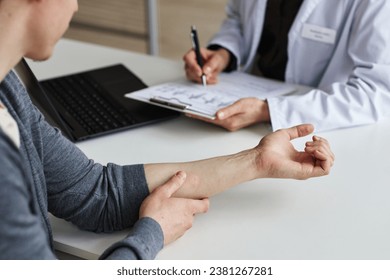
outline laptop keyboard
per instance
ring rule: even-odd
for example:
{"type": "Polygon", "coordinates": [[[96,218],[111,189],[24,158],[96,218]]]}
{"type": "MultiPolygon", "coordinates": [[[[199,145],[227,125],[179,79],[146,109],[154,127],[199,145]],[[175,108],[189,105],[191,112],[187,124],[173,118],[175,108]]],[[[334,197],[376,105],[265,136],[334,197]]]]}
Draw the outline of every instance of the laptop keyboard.
{"type": "Polygon", "coordinates": [[[40,82],[50,97],[53,98],[64,107],[71,116],[89,133],[99,133],[109,130],[116,129],[133,124],[135,121],[125,108],[121,108],[116,104],[114,105],[107,97],[109,93],[92,79],[82,73],[76,76],[73,75],[40,82]]]}

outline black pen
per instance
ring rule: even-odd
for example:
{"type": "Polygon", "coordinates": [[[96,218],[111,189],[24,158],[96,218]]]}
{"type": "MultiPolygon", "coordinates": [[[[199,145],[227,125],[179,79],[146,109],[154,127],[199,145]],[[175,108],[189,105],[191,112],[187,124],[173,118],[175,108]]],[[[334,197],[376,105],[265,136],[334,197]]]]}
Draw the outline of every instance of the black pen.
{"type": "MultiPolygon", "coordinates": [[[[202,68],[203,68],[203,60],[200,51],[200,46],[196,28],[195,26],[191,26],[191,36],[193,48],[195,52],[198,65],[202,68]]],[[[203,69],[202,72],[201,78],[203,86],[206,86],[207,84],[206,80],[206,76],[203,72],[203,69]]]]}

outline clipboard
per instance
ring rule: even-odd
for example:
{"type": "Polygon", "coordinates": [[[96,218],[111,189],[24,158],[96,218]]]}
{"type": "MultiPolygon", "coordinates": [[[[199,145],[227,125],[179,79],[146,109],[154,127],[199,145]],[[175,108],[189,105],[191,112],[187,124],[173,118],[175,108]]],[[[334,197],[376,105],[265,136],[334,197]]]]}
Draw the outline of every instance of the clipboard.
{"type": "Polygon", "coordinates": [[[214,85],[203,86],[183,79],[154,86],[126,94],[125,97],[181,112],[199,116],[210,119],[215,119],[217,111],[232,104],[241,98],[254,97],[264,100],[269,97],[283,95],[297,91],[297,86],[283,82],[255,76],[245,73],[236,71],[231,73],[221,73],[219,77],[219,82],[214,85]]]}

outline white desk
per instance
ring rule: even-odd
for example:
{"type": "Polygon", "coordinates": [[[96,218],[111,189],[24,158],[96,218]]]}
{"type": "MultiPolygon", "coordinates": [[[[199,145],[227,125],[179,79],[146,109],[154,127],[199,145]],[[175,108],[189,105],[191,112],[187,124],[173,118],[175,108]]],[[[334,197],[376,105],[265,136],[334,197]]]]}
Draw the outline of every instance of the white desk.
{"type": "MultiPolygon", "coordinates": [[[[373,125],[336,131],[320,134],[328,138],[336,155],[336,163],[330,175],[305,181],[270,179],[248,182],[210,199],[211,205],[208,213],[196,217],[193,228],[180,239],[164,248],[156,259],[390,259],[390,159],[390,120],[373,125]]],[[[254,146],[270,129],[264,125],[231,133],[202,122],[181,117],[177,119],[77,144],[88,156],[101,163],[114,162],[121,164],[172,161],[188,161],[234,152],[254,146]]],[[[149,85],[155,84],[183,76],[182,63],[128,52],[63,40],[58,46],[52,60],[44,63],[30,63],[38,78],[44,78],[119,62],[123,63],[136,73],[149,85]]],[[[123,237],[127,233],[99,234],[83,232],[66,222],[52,218],[55,242],[57,249],[80,257],[94,259],[113,242],[123,237]]],[[[293,143],[301,149],[307,138],[293,143]]]]}

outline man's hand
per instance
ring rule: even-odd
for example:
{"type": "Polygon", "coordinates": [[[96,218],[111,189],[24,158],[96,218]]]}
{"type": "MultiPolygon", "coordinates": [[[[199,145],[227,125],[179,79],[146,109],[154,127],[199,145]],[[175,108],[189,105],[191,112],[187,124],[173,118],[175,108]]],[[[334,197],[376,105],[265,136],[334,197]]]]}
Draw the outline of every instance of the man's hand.
{"type": "Polygon", "coordinates": [[[293,146],[290,141],[296,138],[306,136],[314,131],[314,127],[309,124],[303,124],[291,128],[279,130],[264,137],[256,148],[258,153],[256,161],[258,172],[261,172],[259,177],[280,178],[307,179],[307,178],[328,175],[335,159],[334,155],[327,140],[314,135],[311,141],[307,142],[304,151],[297,151],[293,146]]]}
{"type": "Polygon", "coordinates": [[[168,181],[165,184],[158,187],[145,199],[140,208],[140,218],[144,217],[148,217],[152,218],[159,223],[164,234],[164,245],[168,244],[174,241],[184,234],[192,225],[195,214],[207,212],[209,205],[209,201],[207,198],[199,200],[194,199],[176,198],[171,196],[183,185],[187,175],[183,172],[178,172],[168,181]]]}

